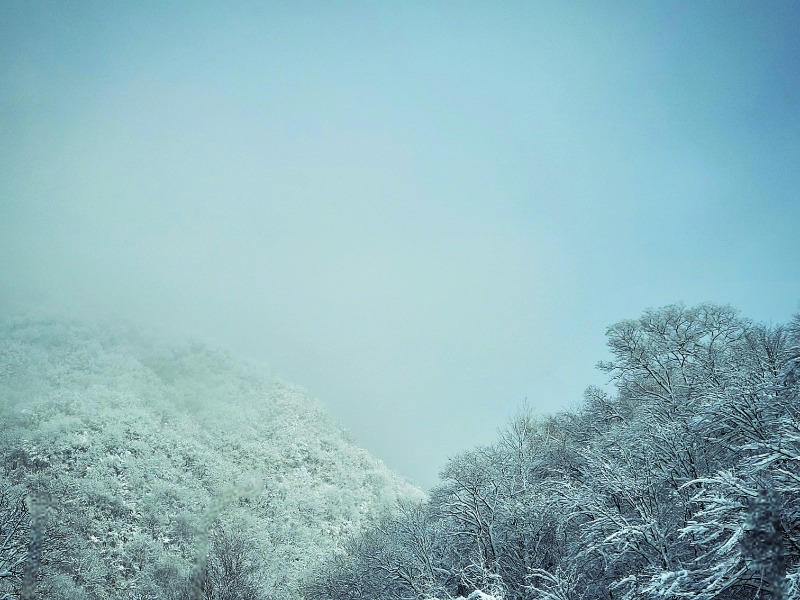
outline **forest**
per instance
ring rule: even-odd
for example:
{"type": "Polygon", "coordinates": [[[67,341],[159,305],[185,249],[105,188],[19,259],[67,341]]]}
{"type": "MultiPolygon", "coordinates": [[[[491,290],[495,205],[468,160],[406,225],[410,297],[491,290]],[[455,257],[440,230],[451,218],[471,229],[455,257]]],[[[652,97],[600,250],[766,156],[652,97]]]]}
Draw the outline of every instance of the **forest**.
{"type": "Polygon", "coordinates": [[[354,444],[302,390],[265,373],[263,368],[196,342],[176,342],[123,325],[94,325],[63,318],[14,317],[0,324],[0,600],[23,598],[161,600],[191,598],[297,598],[299,584],[350,535],[394,508],[399,500],[421,499],[424,494],[354,444]]]}
{"type": "Polygon", "coordinates": [[[423,504],[403,503],[399,513],[350,540],[344,553],[329,561],[323,575],[308,584],[308,599],[374,599],[447,598],[471,594],[512,600],[647,599],[677,598],[708,599],[800,599],[800,316],[785,325],[771,326],[752,323],[727,306],[704,305],[688,308],[676,305],[645,312],[640,318],[617,323],[606,331],[612,360],[597,365],[610,376],[613,392],[589,388],[579,409],[542,418],[525,409],[499,433],[496,443],[457,456],[441,471],[441,483],[423,504]]]}
{"type": "Polygon", "coordinates": [[[0,374],[3,398],[0,461],[0,599],[64,598],[191,599],[423,600],[464,598],[505,600],[800,599],[800,314],[784,325],[755,323],[728,306],[705,304],[694,306],[670,305],[612,325],[606,330],[611,359],[597,365],[610,381],[606,389],[588,388],[578,408],[550,415],[536,414],[534,398],[497,435],[494,443],[455,455],[442,469],[439,484],[426,495],[356,447],[298,389],[274,380],[223,353],[193,344],[170,346],[124,329],[96,328],[64,321],[9,320],[3,325],[0,374]]]}

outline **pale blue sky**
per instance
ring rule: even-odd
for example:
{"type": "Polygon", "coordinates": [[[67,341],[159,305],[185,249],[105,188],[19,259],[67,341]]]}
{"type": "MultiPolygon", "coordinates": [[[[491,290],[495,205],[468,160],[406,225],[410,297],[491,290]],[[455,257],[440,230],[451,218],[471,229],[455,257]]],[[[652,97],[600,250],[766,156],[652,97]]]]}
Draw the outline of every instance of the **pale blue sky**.
{"type": "Polygon", "coordinates": [[[451,453],[488,441],[525,398],[543,413],[576,404],[586,386],[605,382],[593,365],[604,356],[605,326],[675,301],[731,303],[756,320],[785,321],[797,310],[800,293],[800,3],[726,2],[242,2],[1,2],[0,24],[0,302],[9,307],[49,306],[198,335],[260,360],[325,403],[366,448],[426,487],[451,453]]]}

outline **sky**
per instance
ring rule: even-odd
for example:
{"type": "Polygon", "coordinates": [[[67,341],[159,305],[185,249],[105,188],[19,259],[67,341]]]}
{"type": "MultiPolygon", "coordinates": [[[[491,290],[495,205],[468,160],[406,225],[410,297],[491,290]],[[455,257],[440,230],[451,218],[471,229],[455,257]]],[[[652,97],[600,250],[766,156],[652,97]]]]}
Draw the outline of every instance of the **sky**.
{"type": "Polygon", "coordinates": [[[359,444],[423,487],[431,486],[450,455],[494,440],[497,431],[525,402],[542,415],[578,405],[585,387],[608,383],[594,364],[606,358],[605,327],[672,302],[731,304],[756,321],[785,322],[800,309],[800,3],[788,1],[744,2],[416,2],[129,2],[0,1],[0,306],[6,311],[50,309],[90,318],[118,319],[202,339],[259,362],[321,401],[359,444]]]}

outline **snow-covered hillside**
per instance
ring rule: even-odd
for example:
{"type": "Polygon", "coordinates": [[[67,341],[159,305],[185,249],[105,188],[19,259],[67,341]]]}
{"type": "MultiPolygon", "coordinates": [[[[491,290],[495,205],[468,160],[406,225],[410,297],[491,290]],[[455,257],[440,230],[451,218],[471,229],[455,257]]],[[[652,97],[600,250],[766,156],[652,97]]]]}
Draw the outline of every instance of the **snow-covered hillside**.
{"type": "MultiPolygon", "coordinates": [[[[346,536],[376,521],[400,499],[421,498],[422,493],[350,441],[301,390],[268,376],[261,368],[197,343],[166,343],[127,327],[87,325],[64,319],[14,318],[0,323],[0,492],[7,493],[0,519],[11,516],[15,498],[50,498],[36,598],[185,598],[207,535],[209,548],[204,596],[216,598],[293,598],[300,581],[311,574],[321,559],[332,556],[346,536]],[[209,514],[218,499],[219,519],[209,514]],[[256,493],[241,491],[256,481],[256,493]]],[[[9,553],[0,559],[0,596],[19,593],[22,564],[14,565],[9,553]]]]}

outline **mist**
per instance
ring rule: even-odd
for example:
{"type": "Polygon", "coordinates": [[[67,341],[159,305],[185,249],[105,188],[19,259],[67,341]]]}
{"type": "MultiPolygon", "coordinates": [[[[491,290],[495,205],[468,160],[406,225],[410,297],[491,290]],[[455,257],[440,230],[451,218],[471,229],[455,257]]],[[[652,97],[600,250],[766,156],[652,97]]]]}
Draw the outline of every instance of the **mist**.
{"type": "Polygon", "coordinates": [[[576,405],[587,386],[607,383],[593,365],[605,357],[605,327],[648,309],[679,301],[729,303],[756,320],[783,322],[800,307],[800,235],[800,79],[800,8],[797,4],[473,3],[463,5],[410,3],[192,3],[4,2],[0,8],[0,307],[4,311],[61,311],[89,319],[118,319],[212,342],[257,361],[320,400],[362,446],[423,487],[431,486],[448,455],[493,440],[496,429],[525,402],[542,414],[576,405]]]}

